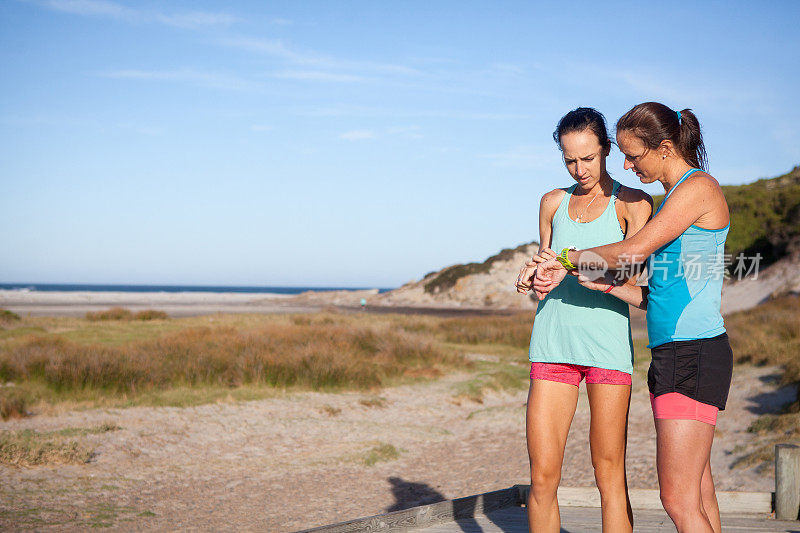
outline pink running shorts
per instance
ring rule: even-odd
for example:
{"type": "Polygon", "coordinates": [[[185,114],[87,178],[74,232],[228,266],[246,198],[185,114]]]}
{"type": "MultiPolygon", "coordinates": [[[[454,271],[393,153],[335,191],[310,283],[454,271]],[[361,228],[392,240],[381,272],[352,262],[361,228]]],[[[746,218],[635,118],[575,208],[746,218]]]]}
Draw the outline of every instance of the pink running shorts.
{"type": "Polygon", "coordinates": [[[696,420],[707,423],[715,426],[719,409],[715,406],[699,402],[682,394],[675,392],[663,394],[656,397],[650,392],[651,405],[655,419],[681,419],[696,420]]]}
{"type": "Polygon", "coordinates": [[[554,363],[532,362],[531,367],[530,378],[535,379],[559,382],[573,385],[577,387],[584,377],[587,384],[599,384],[632,385],[631,375],[621,371],[566,363],[554,363]]]}

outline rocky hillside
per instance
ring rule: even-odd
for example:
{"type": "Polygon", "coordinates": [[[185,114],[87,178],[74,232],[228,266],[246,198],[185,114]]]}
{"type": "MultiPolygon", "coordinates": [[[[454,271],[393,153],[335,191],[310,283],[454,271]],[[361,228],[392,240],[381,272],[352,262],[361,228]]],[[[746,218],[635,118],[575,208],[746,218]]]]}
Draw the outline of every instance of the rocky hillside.
{"type": "Polygon", "coordinates": [[[513,285],[522,264],[538,250],[538,243],[524,244],[512,249],[506,249],[480,263],[457,264],[428,274],[421,280],[410,282],[395,290],[368,299],[371,305],[426,307],[479,307],[533,309],[536,301],[530,296],[524,296],[517,293],[513,285]]]}

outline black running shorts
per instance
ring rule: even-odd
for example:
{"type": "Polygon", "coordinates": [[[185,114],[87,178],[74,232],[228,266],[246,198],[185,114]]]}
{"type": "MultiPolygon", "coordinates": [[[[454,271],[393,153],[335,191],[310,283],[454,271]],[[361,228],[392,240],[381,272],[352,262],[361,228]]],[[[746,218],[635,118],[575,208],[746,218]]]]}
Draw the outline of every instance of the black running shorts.
{"type": "Polygon", "coordinates": [[[727,333],[712,338],[669,342],[651,349],[652,359],[648,374],[648,389],[655,397],[669,393],[676,392],[702,403],[713,405],[724,411],[731,382],[733,363],[733,357],[727,333]]]}

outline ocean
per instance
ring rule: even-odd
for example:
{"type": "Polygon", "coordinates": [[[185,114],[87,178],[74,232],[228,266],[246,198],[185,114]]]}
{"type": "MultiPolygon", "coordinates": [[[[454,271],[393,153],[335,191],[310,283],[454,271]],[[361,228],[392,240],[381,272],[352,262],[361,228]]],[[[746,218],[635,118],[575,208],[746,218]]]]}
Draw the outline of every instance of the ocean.
{"type": "MultiPolygon", "coordinates": [[[[315,291],[364,290],[369,288],[337,287],[282,287],[260,286],[216,286],[194,285],[143,285],[103,284],[48,284],[26,283],[0,283],[0,290],[15,290],[27,292],[34,291],[77,291],[100,292],[165,292],[169,293],[182,292],[247,293],[263,293],[292,295],[311,290],[315,291]]],[[[378,288],[379,293],[389,292],[392,288],[378,288]]]]}

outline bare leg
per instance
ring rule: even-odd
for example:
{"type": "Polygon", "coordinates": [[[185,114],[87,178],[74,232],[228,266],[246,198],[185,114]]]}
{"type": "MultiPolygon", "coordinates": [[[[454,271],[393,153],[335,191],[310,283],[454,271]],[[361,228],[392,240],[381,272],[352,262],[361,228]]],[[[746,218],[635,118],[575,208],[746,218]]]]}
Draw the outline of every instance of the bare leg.
{"type": "Polygon", "coordinates": [[[706,464],[702,477],[701,484],[701,497],[704,510],[715,533],[721,533],[721,523],[720,516],[711,469],[710,460],[706,464]]]}
{"type": "Polygon", "coordinates": [[[529,531],[537,533],[558,533],[560,529],[560,516],[557,500],[557,489],[559,484],[566,440],[577,404],[578,388],[569,384],[533,379],[529,391],[526,416],[527,439],[531,470],[531,488],[528,500],[528,513],[529,531]]]}
{"type": "Polygon", "coordinates": [[[705,509],[701,494],[701,482],[709,460],[715,426],[695,420],[656,419],[657,445],[657,465],[662,504],[680,533],[693,533],[698,532],[715,533],[705,509]]]}
{"type": "Polygon", "coordinates": [[[590,444],[596,482],[601,495],[603,532],[631,532],[633,527],[633,517],[628,494],[625,463],[628,414],[630,401],[631,385],[599,384],[587,384],[587,388],[591,411],[590,444]]]}

